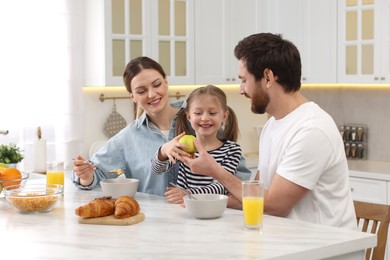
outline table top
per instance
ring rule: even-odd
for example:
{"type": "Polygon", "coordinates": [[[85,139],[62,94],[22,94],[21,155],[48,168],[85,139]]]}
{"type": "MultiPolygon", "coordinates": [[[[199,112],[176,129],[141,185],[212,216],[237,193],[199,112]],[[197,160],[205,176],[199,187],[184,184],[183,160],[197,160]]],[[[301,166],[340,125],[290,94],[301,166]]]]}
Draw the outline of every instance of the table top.
{"type": "MultiPolygon", "coordinates": [[[[67,179],[65,185],[65,191],[61,202],[53,211],[45,213],[27,214],[19,213],[9,206],[5,199],[0,199],[0,243],[2,250],[13,252],[18,259],[85,259],[89,257],[97,259],[205,259],[310,259],[330,257],[363,250],[376,244],[376,237],[365,233],[265,215],[263,221],[264,228],[262,233],[254,231],[245,231],[242,227],[242,210],[227,209],[221,218],[206,220],[201,220],[190,217],[187,213],[186,209],[174,204],[167,203],[163,197],[139,193],[134,197],[140,204],[141,210],[145,215],[145,220],[140,223],[128,226],[118,226],[79,224],[78,219],[74,212],[76,208],[102,195],[101,189],[86,191],[79,190],[67,179]]],[[[38,176],[33,174],[28,182],[45,182],[44,175],[38,176]]]]}

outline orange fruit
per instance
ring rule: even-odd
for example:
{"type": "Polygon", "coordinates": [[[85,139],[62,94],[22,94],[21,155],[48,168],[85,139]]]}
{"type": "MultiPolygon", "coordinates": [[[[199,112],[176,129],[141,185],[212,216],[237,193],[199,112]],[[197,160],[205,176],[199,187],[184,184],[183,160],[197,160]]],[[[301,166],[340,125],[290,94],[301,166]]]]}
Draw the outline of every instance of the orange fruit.
{"type": "Polygon", "coordinates": [[[3,187],[9,186],[12,185],[17,185],[21,183],[22,175],[20,171],[18,169],[14,168],[6,168],[0,172],[0,182],[1,182],[3,187]],[[10,181],[12,180],[17,180],[15,181],[10,181]]]}

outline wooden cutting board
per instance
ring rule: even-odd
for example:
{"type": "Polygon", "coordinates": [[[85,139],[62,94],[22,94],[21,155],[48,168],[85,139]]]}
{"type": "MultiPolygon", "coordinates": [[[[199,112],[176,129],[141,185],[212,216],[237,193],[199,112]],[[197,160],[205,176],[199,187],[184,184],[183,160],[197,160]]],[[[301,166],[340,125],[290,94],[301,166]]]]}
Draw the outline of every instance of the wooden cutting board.
{"type": "Polygon", "coordinates": [[[90,218],[79,218],[78,222],[82,224],[87,224],[108,225],[120,225],[122,226],[127,225],[131,225],[136,224],[141,222],[145,219],[145,215],[143,213],[139,213],[136,215],[131,217],[120,219],[115,218],[113,215],[108,216],[104,217],[90,218]]]}

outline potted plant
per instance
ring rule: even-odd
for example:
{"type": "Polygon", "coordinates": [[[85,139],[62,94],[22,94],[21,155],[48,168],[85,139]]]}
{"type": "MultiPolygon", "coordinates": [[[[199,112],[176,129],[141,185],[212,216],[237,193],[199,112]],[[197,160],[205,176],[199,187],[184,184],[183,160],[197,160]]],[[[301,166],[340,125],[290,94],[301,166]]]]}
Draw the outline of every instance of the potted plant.
{"type": "Polygon", "coordinates": [[[22,151],[16,144],[12,143],[10,144],[6,144],[0,145],[0,163],[9,164],[15,164],[15,165],[23,160],[24,156],[22,151]]]}

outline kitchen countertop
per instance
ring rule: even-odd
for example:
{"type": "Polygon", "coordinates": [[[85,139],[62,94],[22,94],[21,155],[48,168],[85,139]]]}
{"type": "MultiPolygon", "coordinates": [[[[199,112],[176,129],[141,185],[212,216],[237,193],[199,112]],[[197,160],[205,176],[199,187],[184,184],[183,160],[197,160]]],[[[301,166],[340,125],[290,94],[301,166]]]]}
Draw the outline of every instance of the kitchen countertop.
{"type": "MultiPolygon", "coordinates": [[[[67,178],[65,185],[65,192],[61,203],[51,212],[36,214],[20,214],[10,207],[4,199],[0,199],[0,244],[3,252],[12,252],[13,256],[19,259],[123,259],[286,259],[313,259],[333,257],[332,259],[364,259],[364,249],[376,245],[376,236],[357,231],[353,231],[265,215],[263,233],[242,230],[242,211],[227,208],[222,218],[207,220],[200,220],[190,217],[185,210],[178,205],[169,204],[161,197],[139,193],[135,195],[145,216],[145,220],[138,224],[127,226],[116,226],[79,224],[74,209],[102,195],[101,189],[86,191],[77,190],[67,178]]],[[[28,182],[45,182],[44,175],[31,174],[31,178],[28,182]]]]}

